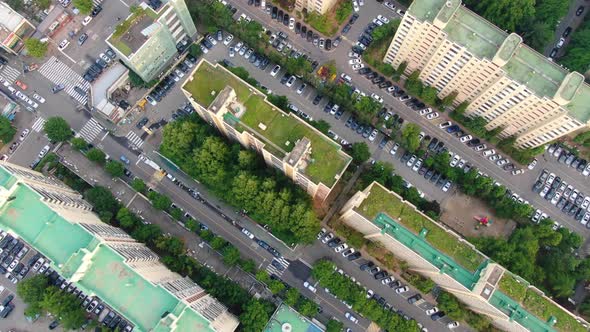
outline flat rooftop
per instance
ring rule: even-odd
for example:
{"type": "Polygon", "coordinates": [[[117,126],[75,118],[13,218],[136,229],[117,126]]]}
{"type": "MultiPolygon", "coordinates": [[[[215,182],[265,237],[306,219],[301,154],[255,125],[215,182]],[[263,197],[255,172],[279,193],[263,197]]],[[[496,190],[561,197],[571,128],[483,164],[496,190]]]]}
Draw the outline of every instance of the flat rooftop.
{"type": "Polygon", "coordinates": [[[423,21],[427,21],[432,22],[438,13],[448,0],[422,0],[420,1],[413,1],[407,11],[413,16],[423,21]]]}
{"type": "Polygon", "coordinates": [[[480,17],[461,5],[457,10],[443,30],[448,34],[448,38],[456,43],[465,47],[477,57],[482,58],[492,59],[508,35],[508,34],[484,19],[480,17]]]}
{"type": "Polygon", "coordinates": [[[516,52],[510,60],[503,68],[509,77],[526,86],[539,96],[544,97],[553,98],[565,77],[568,73],[568,71],[553,63],[537,52],[522,43],[518,48],[516,52]]]}
{"type": "Polygon", "coordinates": [[[267,324],[263,331],[266,332],[283,332],[283,326],[287,326],[287,324],[291,327],[290,331],[297,332],[320,332],[324,331],[319,327],[290,307],[282,303],[277,309],[267,324]]]}
{"type": "Polygon", "coordinates": [[[586,123],[590,120],[590,86],[583,82],[573,95],[571,102],[566,105],[565,107],[568,111],[569,114],[581,122],[586,123]]]}
{"type": "Polygon", "coordinates": [[[12,9],[8,4],[4,2],[0,2],[0,27],[4,27],[12,32],[16,32],[15,31],[25,19],[17,12],[12,9]]]}
{"type": "Polygon", "coordinates": [[[265,149],[280,159],[285,158],[295,147],[297,142],[305,137],[311,142],[311,155],[303,173],[316,183],[322,183],[329,187],[333,186],[342,172],[346,169],[352,158],[341,151],[342,147],[292,113],[285,113],[268,102],[265,95],[236,76],[220,65],[213,65],[203,59],[197,66],[191,79],[187,80],[183,88],[199,104],[208,110],[216,97],[225,87],[229,86],[234,89],[238,102],[246,109],[240,112],[239,118],[232,116],[227,116],[225,121],[241,132],[247,130],[265,143],[265,149]]]}
{"type": "MultiPolygon", "coordinates": [[[[369,220],[375,223],[385,220],[377,217],[383,218],[382,213],[398,224],[404,227],[408,232],[399,231],[399,236],[408,238],[410,240],[419,240],[415,249],[419,254],[434,255],[428,258],[437,259],[435,255],[446,256],[455,262],[457,268],[464,268],[466,273],[473,275],[486,263],[487,258],[476,250],[469,244],[460,240],[458,236],[444,229],[437,223],[420,213],[412,206],[406,203],[380,185],[373,183],[370,188],[370,193],[355,210],[369,220]],[[432,246],[429,250],[434,249],[441,253],[426,252],[425,245],[432,246]]],[[[467,278],[462,280],[466,285],[472,282],[467,278]]],[[[457,271],[464,275],[463,271],[457,271]]]]}
{"type": "Polygon", "coordinates": [[[161,28],[161,24],[157,20],[160,14],[166,6],[162,7],[159,12],[155,12],[152,8],[143,3],[135,9],[125,20],[115,27],[115,31],[111,35],[108,40],[110,43],[122,53],[127,56],[131,55],[141,48],[148,39],[157,31],[161,28]]]}

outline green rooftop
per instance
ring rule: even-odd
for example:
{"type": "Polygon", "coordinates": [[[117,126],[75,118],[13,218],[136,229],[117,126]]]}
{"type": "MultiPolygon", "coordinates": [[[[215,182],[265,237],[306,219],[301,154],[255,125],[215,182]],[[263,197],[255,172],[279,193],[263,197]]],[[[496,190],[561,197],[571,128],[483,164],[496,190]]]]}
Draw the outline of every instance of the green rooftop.
{"type": "Polygon", "coordinates": [[[473,248],[470,244],[460,241],[458,237],[442,228],[439,224],[419,212],[411,205],[401,200],[397,195],[388,191],[378,183],[374,183],[370,188],[370,193],[355,210],[375,223],[385,220],[377,217],[383,212],[396,223],[404,227],[409,233],[399,227],[397,236],[411,238],[425,243],[417,243],[415,249],[419,253],[430,255],[428,259],[433,258],[438,259],[444,258],[454,262],[454,268],[463,282],[471,285],[469,278],[463,278],[465,272],[458,269],[464,268],[468,274],[475,275],[488,259],[473,248]],[[424,247],[427,245],[433,246],[429,249],[424,247]],[[442,258],[437,258],[431,255],[437,255],[442,258]],[[433,250],[440,251],[438,255],[433,250]]]}
{"type": "Polygon", "coordinates": [[[172,311],[178,303],[178,299],[162,288],[154,285],[143,278],[133,270],[123,263],[122,258],[110,248],[101,244],[98,250],[91,260],[91,264],[78,283],[87,289],[91,289],[97,295],[133,322],[143,331],[147,331],[157,325],[164,313],[172,311]]]}
{"type": "Polygon", "coordinates": [[[351,161],[351,157],[341,151],[341,146],[309,125],[303,120],[291,113],[284,113],[267,101],[265,95],[218,64],[214,66],[208,62],[202,60],[191,79],[187,81],[183,87],[192,96],[195,101],[207,109],[218,95],[226,86],[232,87],[236,93],[239,103],[244,106],[245,110],[239,119],[233,116],[225,121],[240,131],[246,130],[256,136],[262,141],[266,143],[265,148],[281,160],[294,148],[297,141],[305,137],[311,141],[311,156],[308,164],[303,172],[315,183],[322,183],[331,188],[336,183],[337,179],[351,161]],[[261,124],[265,126],[265,130],[260,129],[261,124]]]}
{"type": "Polygon", "coordinates": [[[155,26],[151,27],[157,20],[164,11],[164,5],[159,12],[156,12],[150,7],[146,5],[142,7],[137,6],[130,9],[131,13],[127,18],[116,26],[114,31],[107,41],[122,53],[127,56],[137,51],[148,39],[142,32],[150,32],[155,29],[155,26]]]}
{"type": "Polygon", "coordinates": [[[581,122],[586,123],[590,120],[590,86],[584,83],[582,83],[579,88],[575,93],[572,98],[570,103],[565,106],[569,114],[581,122]]]}
{"type": "Polygon", "coordinates": [[[180,316],[176,326],[177,331],[214,331],[210,326],[208,321],[203,317],[192,310],[184,310],[180,316]]]}
{"type": "Polygon", "coordinates": [[[522,43],[512,58],[503,68],[509,77],[526,86],[539,96],[544,97],[553,98],[568,72],[525,45],[522,43]]]}
{"type": "Polygon", "coordinates": [[[432,22],[440,10],[443,7],[447,0],[424,0],[420,1],[413,1],[409,8],[408,7],[408,12],[419,19],[423,21],[427,21],[432,22]]]}
{"type": "Polygon", "coordinates": [[[7,202],[0,209],[0,227],[6,230],[10,230],[17,234],[25,241],[36,248],[49,258],[57,266],[63,265],[79,250],[88,246],[94,238],[80,226],[69,223],[46,205],[40,201],[40,195],[35,192],[27,186],[19,183],[13,195],[14,199],[7,202]]]}
{"type": "Polygon", "coordinates": [[[514,275],[506,270],[499,283],[499,290],[496,290],[489,302],[512,317],[518,322],[532,331],[559,331],[568,332],[572,331],[579,332],[588,331],[575,318],[563,309],[554,304],[532,287],[525,280],[514,275]]]}
{"type": "Polygon", "coordinates": [[[465,47],[477,57],[482,58],[492,59],[500,48],[505,39],[507,38],[508,34],[464,7],[460,7],[455,13],[453,17],[445,27],[444,31],[448,34],[448,38],[456,43],[465,47]]]}
{"type": "Polygon", "coordinates": [[[267,324],[263,331],[264,332],[282,332],[284,331],[282,327],[287,324],[291,327],[290,331],[297,332],[322,332],[323,330],[293,309],[282,303],[277,309],[267,324]]]}

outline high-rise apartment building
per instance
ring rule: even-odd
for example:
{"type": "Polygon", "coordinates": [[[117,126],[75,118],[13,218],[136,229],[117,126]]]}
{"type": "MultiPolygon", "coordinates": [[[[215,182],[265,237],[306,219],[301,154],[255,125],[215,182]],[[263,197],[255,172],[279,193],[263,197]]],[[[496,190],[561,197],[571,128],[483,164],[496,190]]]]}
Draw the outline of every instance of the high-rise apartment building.
{"type": "Polygon", "coordinates": [[[148,82],[158,77],[175,57],[178,53],[178,48],[185,40],[195,38],[197,31],[184,0],[169,0],[156,11],[143,2],[138,6],[131,9],[131,14],[121,23],[115,29],[106,41],[115,51],[123,62],[144,80],[148,82]]]}
{"type": "Polygon", "coordinates": [[[587,331],[589,324],[581,318],[574,315],[544,295],[542,291],[532,286],[526,281],[490,259],[457,234],[422,213],[395,193],[388,190],[374,181],[369,187],[354,194],[341,210],[341,221],[364,235],[365,239],[376,242],[391,252],[398,258],[407,262],[409,271],[420,274],[432,280],[441,288],[451,293],[464,303],[470,310],[489,317],[492,324],[505,331],[517,332],[524,331],[545,331],[582,332],[587,331]]]}
{"type": "Polygon", "coordinates": [[[92,206],[82,199],[81,195],[70,189],[58,180],[12,164],[0,162],[0,228],[15,237],[26,242],[49,259],[53,269],[87,295],[96,296],[122,315],[134,326],[133,331],[165,331],[174,332],[197,331],[217,331],[230,332],[236,329],[239,322],[225,307],[190,279],[174,273],[161,263],[157,255],[143,244],[136,241],[120,229],[104,223],[92,212],[92,206]]]}
{"type": "Polygon", "coordinates": [[[339,1],[335,0],[295,0],[295,9],[299,11],[305,10],[309,13],[314,12],[320,14],[324,14],[335,5],[339,1]]]}
{"type": "Polygon", "coordinates": [[[182,91],[193,105],[200,116],[226,136],[237,141],[245,147],[250,148],[261,154],[267,164],[278,169],[304,189],[318,202],[324,202],[351,161],[351,157],[342,151],[341,146],[294,114],[283,112],[267,101],[265,95],[220,65],[214,65],[202,59],[196,66],[182,87],[182,91]]]}
{"type": "Polygon", "coordinates": [[[406,13],[383,60],[397,68],[403,61],[407,63],[406,75],[418,69],[422,81],[438,90],[440,98],[456,92],[456,102],[470,102],[465,115],[483,117],[488,121],[487,130],[502,127],[501,137],[516,136],[516,146],[527,148],[535,147],[587,126],[590,119],[590,86],[584,82],[584,77],[576,72],[569,72],[522,43],[520,35],[506,33],[461,5],[461,0],[415,0],[406,13]]]}
{"type": "Polygon", "coordinates": [[[16,55],[24,48],[24,40],[32,35],[36,29],[29,21],[17,12],[12,9],[6,2],[2,1],[0,4],[0,47],[9,53],[16,55]]]}

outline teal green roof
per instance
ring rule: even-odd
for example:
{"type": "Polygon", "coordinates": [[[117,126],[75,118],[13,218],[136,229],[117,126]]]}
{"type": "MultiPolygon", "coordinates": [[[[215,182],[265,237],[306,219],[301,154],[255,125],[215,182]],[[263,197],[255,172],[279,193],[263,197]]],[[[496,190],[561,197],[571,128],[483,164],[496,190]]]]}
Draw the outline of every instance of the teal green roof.
{"type": "Polygon", "coordinates": [[[488,264],[487,260],[482,263],[474,273],[472,273],[449,257],[432,246],[427,242],[428,238],[428,232],[425,228],[418,236],[385,214],[379,213],[373,221],[373,223],[381,228],[382,232],[391,236],[408,248],[416,253],[440,270],[440,272],[450,276],[471,291],[479,279],[482,271],[488,264]]]}
{"type": "Polygon", "coordinates": [[[507,33],[501,30],[489,22],[463,7],[461,7],[454,13],[453,17],[445,27],[444,30],[447,34],[449,39],[456,43],[465,47],[477,57],[482,58],[492,59],[508,35],[507,33]]]}
{"type": "Polygon", "coordinates": [[[282,303],[277,309],[267,324],[263,331],[266,332],[282,332],[282,326],[285,324],[290,324],[292,332],[322,332],[323,330],[319,327],[290,307],[282,303]]]}
{"type": "Polygon", "coordinates": [[[0,186],[5,187],[3,188],[10,189],[16,183],[17,179],[5,169],[1,167],[0,168],[0,186]]]}
{"type": "Polygon", "coordinates": [[[408,10],[409,13],[419,19],[419,20],[432,22],[440,10],[446,2],[446,0],[423,0],[419,1],[413,1],[408,10]]]}
{"type": "Polygon", "coordinates": [[[545,322],[541,320],[521,307],[515,300],[498,290],[497,289],[489,300],[492,305],[510,317],[510,321],[515,321],[527,329],[532,332],[539,332],[556,331],[549,322],[545,322]]]}
{"type": "Polygon", "coordinates": [[[573,96],[572,101],[564,107],[568,110],[569,114],[581,122],[586,123],[590,120],[590,86],[586,84],[582,83],[579,88],[573,96]]]}
{"type": "Polygon", "coordinates": [[[536,94],[541,97],[553,98],[568,72],[547,59],[540,54],[525,45],[521,45],[512,58],[503,68],[509,77],[526,86],[536,94]]]}
{"type": "Polygon", "coordinates": [[[86,247],[94,238],[80,226],[69,223],[46,205],[40,201],[40,195],[25,185],[19,183],[17,188],[14,192],[15,199],[8,201],[0,209],[0,227],[13,231],[53,261],[56,266],[64,264],[79,250],[86,247]]]}
{"type": "Polygon", "coordinates": [[[98,250],[91,260],[91,264],[78,283],[87,289],[91,289],[96,294],[130,320],[142,331],[147,331],[158,324],[162,316],[166,311],[171,312],[180,301],[164,289],[151,283],[144,279],[136,272],[123,263],[122,257],[107,246],[101,244],[98,250]]]}
{"type": "Polygon", "coordinates": [[[181,315],[177,323],[176,327],[178,331],[213,331],[213,329],[209,326],[209,322],[201,316],[197,314],[191,310],[184,310],[181,315]]]}

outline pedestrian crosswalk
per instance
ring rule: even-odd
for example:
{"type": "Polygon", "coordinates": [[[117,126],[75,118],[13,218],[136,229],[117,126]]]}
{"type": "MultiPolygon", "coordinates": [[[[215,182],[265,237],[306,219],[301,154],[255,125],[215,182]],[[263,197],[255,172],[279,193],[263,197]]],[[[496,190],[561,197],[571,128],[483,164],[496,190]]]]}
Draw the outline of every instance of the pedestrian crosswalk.
{"type": "Polygon", "coordinates": [[[54,56],[53,56],[40,67],[39,71],[42,75],[55,84],[63,84],[65,88],[64,91],[76,100],[83,105],[86,105],[88,98],[88,91],[90,87],[90,83],[85,80],[77,73],[64,63],[60,61],[54,56]],[[83,95],[74,89],[77,87],[86,93],[83,95]]]}
{"type": "Polygon", "coordinates": [[[4,78],[7,81],[12,84],[20,75],[21,74],[18,70],[11,67],[7,65],[3,65],[0,71],[0,77],[4,78]]]}
{"type": "Polygon", "coordinates": [[[102,5],[103,0],[93,0],[93,3],[94,7],[101,5],[102,5]]]}
{"type": "Polygon", "coordinates": [[[46,121],[46,119],[40,117],[40,118],[37,119],[32,126],[32,130],[36,132],[39,132],[44,129],[43,128],[46,121]]]}
{"type": "Polygon", "coordinates": [[[276,258],[266,267],[266,271],[270,274],[273,274],[279,277],[287,270],[290,264],[291,263],[284,258],[282,257],[278,258],[276,258]]]}
{"type": "Polygon", "coordinates": [[[77,134],[76,137],[80,137],[84,139],[86,142],[91,143],[95,140],[98,135],[102,132],[104,128],[93,118],[91,118],[80,130],[77,134]]]}
{"type": "Polygon", "coordinates": [[[131,144],[135,146],[137,148],[141,148],[144,142],[139,136],[132,131],[130,131],[125,137],[129,140],[131,144]]]}

